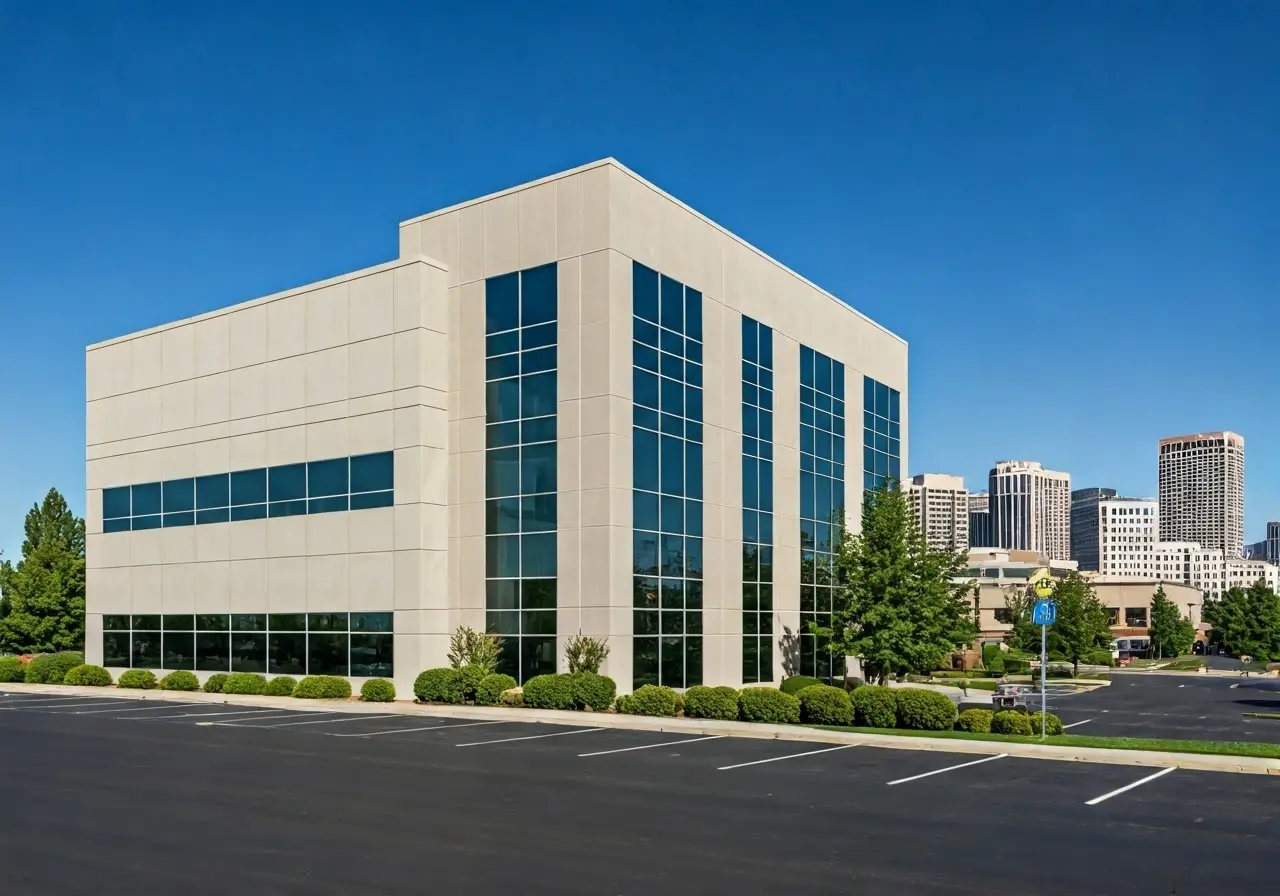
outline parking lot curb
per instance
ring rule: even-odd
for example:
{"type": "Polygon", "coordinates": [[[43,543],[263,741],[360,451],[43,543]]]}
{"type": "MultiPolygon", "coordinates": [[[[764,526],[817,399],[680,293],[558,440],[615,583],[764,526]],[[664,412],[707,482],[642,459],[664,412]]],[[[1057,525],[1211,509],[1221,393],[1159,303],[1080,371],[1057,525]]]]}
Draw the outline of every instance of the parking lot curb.
{"type": "Polygon", "coordinates": [[[693,735],[718,735],[758,739],[863,746],[888,749],[983,755],[1001,754],[1034,759],[1280,776],[1280,759],[1219,755],[969,740],[832,731],[797,726],[681,718],[671,718],[502,707],[423,705],[408,702],[376,703],[215,694],[192,692],[17,684],[0,684],[0,690],[16,693],[72,697],[114,697],[125,699],[239,705],[305,712],[334,712],[428,717],[594,727],[693,735]]]}

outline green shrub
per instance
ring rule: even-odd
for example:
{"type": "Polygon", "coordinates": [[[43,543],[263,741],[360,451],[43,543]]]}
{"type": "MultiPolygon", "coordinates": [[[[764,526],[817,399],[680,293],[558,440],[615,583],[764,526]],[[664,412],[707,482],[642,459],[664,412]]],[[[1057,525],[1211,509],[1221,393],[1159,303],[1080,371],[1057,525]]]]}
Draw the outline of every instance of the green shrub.
{"type": "Polygon", "coordinates": [[[608,710],[613,705],[617,690],[616,683],[610,678],[587,670],[569,674],[573,689],[575,708],[602,711],[608,710]]]}
{"type": "Polygon", "coordinates": [[[482,666],[476,665],[467,665],[458,670],[462,681],[464,702],[475,702],[477,689],[480,683],[491,671],[482,666]]]}
{"type": "Polygon", "coordinates": [[[346,699],[351,697],[352,691],[350,682],[344,677],[328,675],[308,675],[298,682],[292,693],[293,698],[306,699],[346,699]]]}
{"type": "Polygon", "coordinates": [[[502,706],[515,707],[523,707],[523,694],[522,689],[518,687],[514,687],[503,691],[500,695],[499,702],[502,706]]]}
{"type": "Polygon", "coordinates": [[[223,693],[223,689],[229,677],[228,673],[215,673],[206,680],[203,687],[203,691],[207,693],[223,693]]]}
{"type": "Polygon", "coordinates": [[[795,696],[770,687],[749,687],[742,690],[739,697],[739,714],[742,721],[778,724],[794,724],[800,722],[800,701],[795,696]]]}
{"type": "Polygon", "coordinates": [[[394,702],[396,695],[394,684],[386,679],[376,678],[365,681],[361,688],[361,699],[365,702],[394,702]]]}
{"type": "Polygon", "coordinates": [[[476,705],[487,706],[499,705],[504,692],[516,688],[518,683],[512,676],[500,673],[493,673],[483,678],[476,690],[476,705]]]}
{"type": "Polygon", "coordinates": [[[1029,670],[1030,665],[1028,660],[1016,657],[1005,656],[1004,661],[1004,672],[1008,675],[1024,674],[1029,670]]]}
{"type": "Polygon", "coordinates": [[[113,683],[112,677],[106,669],[95,665],[81,665],[73,668],[67,672],[64,680],[64,684],[76,686],[107,687],[113,683]]]}
{"type": "Polygon", "coordinates": [[[875,685],[867,685],[854,690],[851,696],[854,712],[854,720],[856,725],[864,727],[881,728],[894,728],[896,724],[897,708],[893,691],[887,687],[875,685]]]}
{"type": "Polygon", "coordinates": [[[267,683],[265,676],[257,673],[248,673],[241,672],[229,674],[223,684],[221,693],[233,695],[260,695],[264,693],[267,683]]]}
{"type": "Polygon", "coordinates": [[[25,666],[22,662],[20,657],[13,656],[0,657],[0,683],[13,683],[25,681],[25,666]]]}
{"type": "Polygon", "coordinates": [[[824,683],[820,680],[814,677],[798,675],[784,678],[780,687],[781,692],[786,694],[795,695],[805,688],[824,683]]]}
{"type": "Polygon", "coordinates": [[[580,630],[577,634],[569,637],[566,642],[565,653],[566,665],[570,674],[582,672],[598,673],[603,663],[610,653],[607,638],[600,639],[585,635],[580,630]]]}
{"type": "Polygon", "coordinates": [[[1102,665],[1110,667],[1114,665],[1115,660],[1110,650],[1106,648],[1096,648],[1088,653],[1086,661],[1090,664],[1097,665],[1102,665]]]}
{"type": "Polygon", "coordinates": [[[864,685],[863,679],[855,676],[846,676],[844,683],[844,686],[846,690],[851,692],[864,685]]]}
{"type": "Polygon", "coordinates": [[[568,675],[545,674],[533,677],[523,685],[523,700],[525,706],[538,709],[571,710],[575,708],[575,689],[572,677],[568,675]]]}
{"type": "Polygon", "coordinates": [[[451,669],[460,670],[468,666],[479,666],[483,671],[482,675],[494,673],[501,658],[503,641],[499,636],[480,632],[465,626],[459,626],[450,639],[450,648],[447,656],[451,669]]]}
{"type": "Polygon", "coordinates": [[[419,701],[452,704],[462,704],[465,698],[465,687],[461,671],[453,668],[436,668],[423,671],[416,679],[413,688],[415,696],[419,701]]]}
{"type": "Polygon", "coordinates": [[[731,687],[725,686],[715,687],[695,686],[688,689],[684,695],[684,707],[685,715],[692,718],[698,718],[722,720],[737,720],[739,712],[738,691],[731,687]]]}
{"type": "Polygon", "coordinates": [[[1006,710],[994,714],[991,724],[991,732],[996,734],[1030,736],[1032,732],[1030,720],[1026,714],[1010,710],[1006,710]]]}
{"type": "Polygon", "coordinates": [[[118,688],[131,689],[155,689],[158,683],[156,677],[152,671],[143,669],[130,669],[121,674],[118,683],[118,688]]]}
{"type": "Polygon", "coordinates": [[[847,692],[841,688],[819,684],[802,689],[796,696],[800,700],[801,718],[804,722],[811,724],[841,726],[852,725],[853,711],[851,698],[847,692]]]}
{"type": "Polygon", "coordinates": [[[657,685],[645,685],[628,695],[624,695],[618,699],[618,712],[627,714],[658,717],[676,716],[679,704],[677,693],[669,687],[657,685]]]}
{"type": "Polygon", "coordinates": [[[192,671],[178,670],[169,673],[160,680],[159,687],[164,690],[183,691],[193,692],[200,690],[200,682],[192,671]]]}
{"type": "Polygon", "coordinates": [[[65,651],[39,655],[26,664],[24,677],[25,683],[46,684],[62,684],[67,673],[73,668],[85,664],[85,659],[81,653],[65,651]]]}
{"type": "Polygon", "coordinates": [[[1060,718],[1052,713],[1035,712],[1028,716],[1032,734],[1040,737],[1042,725],[1046,728],[1045,733],[1049,736],[1060,735],[1065,732],[1060,718]]]}
{"type": "Polygon", "coordinates": [[[675,709],[677,715],[683,713],[685,706],[684,695],[678,691],[674,691],[675,709]]]}
{"type": "Polygon", "coordinates": [[[921,689],[903,688],[895,691],[897,728],[913,730],[951,730],[956,720],[956,706],[948,696],[939,692],[921,689]]]}
{"type": "Polygon", "coordinates": [[[289,676],[281,675],[273,678],[268,681],[263,691],[263,695],[286,697],[292,696],[297,685],[297,680],[289,676]]]}
{"type": "Polygon", "coordinates": [[[968,709],[959,713],[955,726],[956,730],[973,733],[990,733],[994,714],[992,710],[980,709],[968,709]]]}

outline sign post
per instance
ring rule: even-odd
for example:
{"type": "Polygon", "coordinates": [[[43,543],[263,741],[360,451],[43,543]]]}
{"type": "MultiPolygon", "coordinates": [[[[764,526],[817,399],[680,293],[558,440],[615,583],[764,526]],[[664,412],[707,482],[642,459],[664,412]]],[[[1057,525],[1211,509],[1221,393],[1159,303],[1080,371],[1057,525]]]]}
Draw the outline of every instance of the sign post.
{"type": "Polygon", "coordinates": [[[1033,607],[1033,623],[1041,627],[1041,663],[1040,667],[1041,677],[1041,739],[1045,741],[1047,726],[1046,722],[1047,710],[1047,630],[1056,620],[1056,602],[1051,599],[1054,592],[1054,587],[1051,579],[1045,578],[1035,583],[1033,587],[1037,600],[1033,607]]]}

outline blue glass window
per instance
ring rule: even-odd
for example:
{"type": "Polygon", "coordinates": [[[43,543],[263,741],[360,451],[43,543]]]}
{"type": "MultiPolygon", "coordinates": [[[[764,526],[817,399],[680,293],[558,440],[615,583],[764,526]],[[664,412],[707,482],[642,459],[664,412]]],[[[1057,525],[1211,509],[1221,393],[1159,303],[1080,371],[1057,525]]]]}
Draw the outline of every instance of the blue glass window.
{"type": "Polygon", "coordinates": [[[522,682],[533,675],[556,671],[555,619],[557,444],[557,349],[558,267],[552,264],[488,280],[485,301],[496,306],[487,310],[486,467],[486,598],[488,631],[503,635],[504,652],[499,668],[522,682]],[[514,340],[495,334],[497,327],[512,329],[514,340]]]}
{"type": "Polygon", "coordinates": [[[132,503],[132,515],[138,516],[158,514],[162,512],[162,486],[159,482],[133,486],[131,495],[132,503]]]}
{"type": "Polygon", "coordinates": [[[896,484],[900,479],[900,393],[864,375],[863,382],[864,409],[863,414],[863,457],[864,487],[873,491],[887,482],[896,484]]]}
{"type": "Polygon", "coordinates": [[[130,493],[130,487],[116,487],[103,489],[103,519],[122,518],[127,518],[131,516],[130,493]]]}
{"type": "Polygon", "coordinates": [[[231,473],[229,482],[231,506],[265,503],[267,499],[267,473],[266,468],[231,473]]]}
{"type": "Polygon", "coordinates": [[[334,496],[346,496],[349,491],[349,460],[344,458],[307,463],[307,495],[311,498],[334,496]]]}
{"type": "Polygon", "coordinates": [[[229,507],[229,484],[230,478],[227,473],[207,476],[197,477],[195,481],[196,503],[196,510],[224,508],[229,507]]]}
{"type": "Polygon", "coordinates": [[[383,452],[350,457],[350,467],[351,493],[390,490],[394,488],[394,452],[383,452]]]}

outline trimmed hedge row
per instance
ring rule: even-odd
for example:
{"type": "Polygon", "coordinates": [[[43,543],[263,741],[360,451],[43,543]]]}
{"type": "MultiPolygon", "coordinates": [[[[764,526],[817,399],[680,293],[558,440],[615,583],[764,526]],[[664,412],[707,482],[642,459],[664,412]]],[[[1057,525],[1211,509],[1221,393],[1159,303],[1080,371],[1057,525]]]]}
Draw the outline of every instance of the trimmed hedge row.
{"type": "Polygon", "coordinates": [[[113,682],[111,675],[106,669],[93,665],[82,664],[69,670],[64,677],[64,684],[75,686],[104,687],[110,686],[113,682]]]}
{"type": "Polygon", "coordinates": [[[793,695],[797,695],[802,690],[811,686],[823,684],[821,680],[808,676],[791,676],[784,679],[779,689],[784,693],[793,695]]]}
{"type": "Polygon", "coordinates": [[[164,690],[191,692],[198,691],[200,687],[200,683],[193,672],[182,670],[167,673],[159,682],[159,687],[164,690]]]}
{"type": "Polygon", "coordinates": [[[85,664],[85,658],[81,653],[68,651],[35,656],[25,667],[23,680],[27,683],[42,684],[63,684],[66,675],[71,669],[85,664]]]}
{"type": "Polygon", "coordinates": [[[498,706],[504,693],[518,687],[516,679],[509,675],[501,673],[492,673],[482,679],[476,691],[476,704],[483,706],[498,706]]]}
{"type": "Polygon", "coordinates": [[[282,675],[273,678],[268,681],[265,686],[262,693],[267,696],[281,696],[285,697],[292,696],[297,685],[297,681],[292,676],[282,675]]]}
{"type": "Polygon", "coordinates": [[[267,684],[267,680],[264,675],[257,673],[232,673],[223,681],[221,693],[232,695],[262,695],[265,691],[267,684]]]}
{"type": "Polygon", "coordinates": [[[394,684],[389,680],[377,678],[366,681],[361,688],[361,699],[365,702],[391,702],[395,700],[396,694],[394,684]]]}
{"type": "Polygon", "coordinates": [[[207,693],[223,693],[224,686],[229,677],[229,673],[215,673],[208,678],[205,683],[203,689],[207,693]]]}
{"type": "Polygon", "coordinates": [[[0,683],[17,683],[25,681],[25,666],[22,662],[20,657],[13,656],[0,657],[0,683]]]}
{"type": "Polygon", "coordinates": [[[118,681],[118,687],[126,689],[154,689],[158,687],[158,682],[155,675],[152,671],[143,669],[130,669],[122,673],[118,681]]]}
{"type": "Polygon", "coordinates": [[[350,682],[345,678],[337,676],[323,675],[314,675],[305,677],[298,682],[292,693],[293,698],[306,699],[346,699],[351,697],[352,691],[350,682]]]}
{"type": "Polygon", "coordinates": [[[794,724],[800,721],[800,701],[797,697],[769,687],[751,687],[743,689],[739,697],[740,717],[742,721],[781,724],[794,724]]]}
{"type": "Polygon", "coordinates": [[[693,686],[684,693],[684,712],[687,717],[720,720],[737,720],[739,711],[738,691],[728,686],[711,687],[705,686],[693,686]]]}
{"type": "Polygon", "coordinates": [[[815,684],[800,690],[797,695],[800,705],[801,720],[809,724],[828,725],[851,725],[853,718],[853,705],[849,694],[842,688],[821,684],[815,684]]]}

